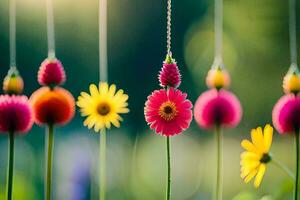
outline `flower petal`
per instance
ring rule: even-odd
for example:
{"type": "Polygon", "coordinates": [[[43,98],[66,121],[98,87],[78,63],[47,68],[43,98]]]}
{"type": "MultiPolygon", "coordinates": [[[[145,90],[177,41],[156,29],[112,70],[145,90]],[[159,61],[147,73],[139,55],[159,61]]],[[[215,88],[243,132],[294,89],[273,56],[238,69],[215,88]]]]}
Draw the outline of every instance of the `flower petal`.
{"type": "Polygon", "coordinates": [[[258,170],[258,172],[255,179],[254,184],[254,185],[257,189],[259,187],[264,176],[266,170],[266,166],[265,164],[261,164],[258,170]]]}

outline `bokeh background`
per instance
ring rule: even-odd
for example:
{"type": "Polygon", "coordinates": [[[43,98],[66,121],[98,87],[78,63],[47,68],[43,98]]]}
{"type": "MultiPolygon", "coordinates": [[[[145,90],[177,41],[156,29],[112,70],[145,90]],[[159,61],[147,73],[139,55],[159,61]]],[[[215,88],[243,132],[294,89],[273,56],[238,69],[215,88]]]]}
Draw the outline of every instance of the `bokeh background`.
{"type": "MultiPolygon", "coordinates": [[[[114,83],[123,88],[130,96],[130,113],[124,117],[122,128],[109,131],[108,138],[108,199],[124,200],[129,199],[145,200],[164,199],[166,164],[165,157],[165,138],[155,135],[146,125],[143,114],[143,109],[146,98],[153,90],[159,88],[157,76],[166,54],[166,1],[156,0],[108,0],[108,36],[109,82],[114,83]]],[[[272,107],[283,93],[281,87],[283,75],[287,72],[289,65],[288,10],[288,2],[280,0],[224,0],[224,58],[226,66],[232,77],[232,89],[240,99],[244,110],[243,120],[239,126],[232,130],[224,130],[224,199],[245,200],[269,199],[283,200],[292,198],[292,183],[284,173],[270,163],[261,187],[256,191],[251,184],[245,185],[239,176],[239,156],[242,151],[240,141],[244,138],[249,138],[250,129],[271,122],[272,107]]],[[[64,87],[69,89],[76,98],[81,91],[87,90],[89,83],[98,83],[98,0],[54,0],[56,47],[56,55],[63,63],[68,77],[64,87]]],[[[213,61],[214,33],[213,27],[214,5],[213,0],[173,0],[172,50],[183,75],[182,90],[187,92],[191,101],[195,102],[200,93],[206,90],[205,76],[213,61]]],[[[69,125],[57,129],[55,136],[54,173],[54,199],[65,200],[79,200],[98,199],[98,181],[97,168],[99,135],[87,130],[82,124],[83,120],[77,111],[76,116],[69,125]]],[[[212,199],[216,169],[215,142],[212,132],[202,130],[193,122],[189,130],[178,136],[172,138],[173,200],[212,199]]],[[[17,0],[17,65],[25,81],[25,92],[28,96],[39,87],[36,78],[38,67],[47,55],[46,16],[46,2],[39,0],[17,0]]],[[[16,139],[16,155],[15,200],[28,200],[43,199],[44,153],[44,128],[35,126],[29,134],[16,139]]],[[[4,78],[9,67],[9,0],[1,0],[0,8],[0,77],[4,78]]],[[[294,157],[293,138],[289,136],[279,136],[276,132],[272,149],[274,157],[294,169],[294,157]]],[[[0,134],[0,199],[4,199],[7,156],[7,135],[0,134]]]]}

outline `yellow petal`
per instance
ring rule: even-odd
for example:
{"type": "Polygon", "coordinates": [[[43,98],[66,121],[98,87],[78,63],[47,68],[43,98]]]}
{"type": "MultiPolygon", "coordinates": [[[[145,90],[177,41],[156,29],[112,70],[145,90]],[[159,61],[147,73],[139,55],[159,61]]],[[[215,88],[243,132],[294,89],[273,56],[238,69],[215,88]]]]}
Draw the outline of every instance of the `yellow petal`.
{"type": "Polygon", "coordinates": [[[250,152],[257,153],[261,154],[260,153],[260,151],[252,144],[254,143],[252,143],[248,140],[244,140],[241,142],[241,146],[246,150],[250,152]]]}
{"type": "Polygon", "coordinates": [[[260,185],[266,170],[266,166],[265,164],[261,164],[258,170],[258,172],[255,179],[254,184],[255,188],[258,188],[260,185]]]}
{"type": "Polygon", "coordinates": [[[110,97],[113,97],[115,94],[116,90],[116,86],[117,85],[113,84],[109,87],[109,89],[108,93],[110,97]]]}
{"type": "Polygon", "coordinates": [[[258,150],[262,153],[265,153],[264,139],[263,136],[262,128],[260,127],[256,128],[258,129],[252,129],[251,134],[252,141],[256,148],[258,150]]]}
{"type": "Polygon", "coordinates": [[[99,85],[99,91],[100,95],[104,95],[108,93],[108,87],[109,89],[108,84],[109,83],[104,82],[100,82],[99,85]]]}
{"type": "Polygon", "coordinates": [[[266,150],[268,153],[272,144],[273,133],[273,129],[271,125],[267,124],[264,129],[264,141],[266,150]]]}
{"type": "Polygon", "coordinates": [[[253,179],[257,173],[257,169],[253,170],[252,170],[244,180],[245,183],[247,183],[253,179]]]}
{"type": "Polygon", "coordinates": [[[89,88],[91,96],[93,97],[97,97],[99,94],[97,86],[95,84],[91,84],[89,88]]]}

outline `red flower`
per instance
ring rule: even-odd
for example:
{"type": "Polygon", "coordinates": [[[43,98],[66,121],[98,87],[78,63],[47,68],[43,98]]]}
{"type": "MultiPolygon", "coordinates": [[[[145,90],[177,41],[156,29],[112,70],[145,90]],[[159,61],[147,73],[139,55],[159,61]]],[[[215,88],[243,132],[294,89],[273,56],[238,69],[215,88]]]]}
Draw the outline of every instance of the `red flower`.
{"type": "Polygon", "coordinates": [[[146,120],[150,126],[150,128],[154,130],[157,134],[161,134],[165,136],[171,136],[176,135],[181,133],[188,128],[191,122],[192,118],[192,110],[191,112],[192,104],[187,98],[186,100],[187,94],[181,92],[179,89],[170,88],[166,90],[156,90],[149,96],[147,102],[146,100],[144,111],[146,120]]]}

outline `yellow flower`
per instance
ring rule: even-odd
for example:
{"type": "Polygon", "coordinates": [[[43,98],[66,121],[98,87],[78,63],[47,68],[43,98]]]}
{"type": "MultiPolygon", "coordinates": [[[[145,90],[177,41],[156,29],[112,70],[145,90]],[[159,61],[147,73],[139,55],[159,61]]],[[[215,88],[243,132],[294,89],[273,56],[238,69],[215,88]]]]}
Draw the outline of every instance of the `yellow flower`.
{"type": "Polygon", "coordinates": [[[243,140],[241,145],[246,151],[241,154],[241,178],[247,183],[255,177],[254,184],[255,188],[259,187],[266,170],[266,164],[271,161],[271,155],[270,157],[269,152],[272,142],[273,132],[273,128],[267,123],[263,131],[261,127],[256,128],[251,130],[251,136],[252,142],[248,140],[243,140]]]}
{"type": "Polygon", "coordinates": [[[95,84],[91,84],[89,88],[90,94],[85,92],[81,92],[81,96],[78,97],[77,106],[81,107],[80,108],[81,115],[87,117],[84,122],[84,125],[90,128],[94,127],[95,132],[99,132],[101,130],[106,129],[104,128],[110,129],[112,123],[116,127],[120,127],[120,121],[122,121],[122,117],[118,114],[128,113],[129,112],[127,100],[128,100],[128,95],[123,93],[125,92],[121,89],[116,92],[116,85],[113,84],[109,86],[106,82],[99,83],[99,89],[95,84]]]}

